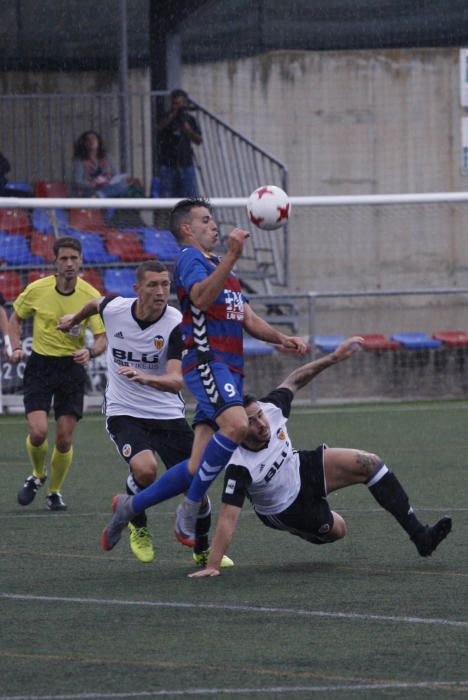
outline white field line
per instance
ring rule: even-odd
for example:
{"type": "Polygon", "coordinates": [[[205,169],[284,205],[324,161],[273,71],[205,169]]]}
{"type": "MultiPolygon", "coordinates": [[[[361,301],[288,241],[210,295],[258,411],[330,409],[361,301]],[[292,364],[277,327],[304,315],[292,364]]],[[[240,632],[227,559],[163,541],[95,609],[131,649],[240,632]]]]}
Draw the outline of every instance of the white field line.
{"type": "Polygon", "coordinates": [[[408,691],[422,689],[459,690],[463,691],[468,685],[468,681],[422,681],[420,682],[394,682],[359,684],[349,684],[314,686],[277,686],[261,688],[195,688],[176,690],[162,689],[150,691],[108,692],[92,692],[72,694],[61,694],[0,696],[0,700],[106,700],[132,698],[213,696],[228,695],[262,695],[287,695],[293,693],[318,693],[327,694],[334,691],[347,693],[372,690],[374,691],[395,689],[408,691]]]}
{"type": "Polygon", "coordinates": [[[62,596],[46,596],[0,592],[0,598],[12,600],[31,601],[93,605],[99,605],[157,608],[171,608],[205,610],[216,610],[224,612],[236,612],[252,614],[264,613],[268,615],[276,614],[281,615],[288,615],[300,617],[312,617],[378,622],[403,623],[422,625],[450,626],[468,628],[468,621],[462,620],[452,620],[441,618],[423,618],[411,616],[399,616],[356,613],[348,613],[287,608],[209,603],[189,603],[162,601],[154,601],[76,597],[62,596]]]}
{"type": "MultiPolygon", "coordinates": [[[[19,512],[0,513],[0,520],[18,519],[23,520],[39,518],[42,519],[49,517],[58,517],[66,519],[71,518],[100,518],[109,519],[111,515],[110,511],[78,512],[74,513],[69,511],[62,513],[58,516],[54,514],[51,516],[50,511],[43,511],[31,512],[17,511],[19,512]]],[[[451,514],[456,513],[464,513],[468,512],[468,507],[454,507],[450,506],[444,507],[433,507],[418,505],[416,510],[419,512],[451,514]]],[[[361,515],[370,514],[374,515],[377,514],[385,515],[385,511],[381,507],[355,508],[339,507],[340,514],[357,514],[361,515]]],[[[173,517],[175,513],[175,505],[171,508],[159,505],[155,506],[158,517],[166,516],[173,517]]],[[[255,512],[249,508],[242,512],[242,518],[255,516],[255,512]]]]}

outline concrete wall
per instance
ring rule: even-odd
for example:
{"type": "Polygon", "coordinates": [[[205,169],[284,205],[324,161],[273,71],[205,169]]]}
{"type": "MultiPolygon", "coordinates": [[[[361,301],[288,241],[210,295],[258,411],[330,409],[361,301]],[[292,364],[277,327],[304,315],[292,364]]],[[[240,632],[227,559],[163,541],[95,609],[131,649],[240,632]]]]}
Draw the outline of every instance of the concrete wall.
{"type": "MultiPolygon", "coordinates": [[[[183,66],[183,83],[194,98],[271,153],[283,160],[289,169],[290,195],[327,195],[465,190],[467,180],[461,173],[461,115],[459,88],[458,49],[383,50],[379,51],[317,52],[276,52],[243,60],[183,66]]],[[[444,206],[333,210],[294,209],[291,227],[291,291],[343,289],[402,288],[462,285],[467,284],[468,245],[465,233],[468,223],[468,205],[452,207],[444,206]]]]}
{"type": "MultiPolygon", "coordinates": [[[[289,170],[290,195],[325,195],[466,190],[466,176],[461,174],[461,118],[467,112],[460,107],[458,48],[330,52],[277,52],[234,61],[184,65],[182,86],[198,101],[255,142],[284,161],[289,170]]],[[[293,213],[290,240],[291,282],[289,291],[315,291],[468,286],[468,205],[405,206],[396,207],[329,209],[296,208],[293,213]]],[[[80,74],[5,74],[0,77],[1,93],[49,93],[110,92],[119,88],[116,74],[91,72],[80,74]]],[[[445,304],[442,313],[436,298],[421,312],[421,328],[405,327],[398,307],[381,314],[382,304],[372,304],[372,323],[360,324],[359,331],[443,330],[443,319],[452,327],[468,328],[468,321],[460,311],[464,304],[445,304]]],[[[318,332],[341,332],[350,316],[350,304],[334,304],[332,319],[318,332]]],[[[141,69],[130,73],[130,89],[137,92],[149,89],[149,74],[141,69]]],[[[83,105],[75,106],[80,127],[91,127],[83,105]]],[[[133,138],[148,141],[149,124],[144,124],[145,137],[136,126],[133,138]]],[[[32,137],[41,124],[25,125],[24,133],[32,137]]],[[[67,162],[71,154],[71,138],[66,138],[67,162]]]]}

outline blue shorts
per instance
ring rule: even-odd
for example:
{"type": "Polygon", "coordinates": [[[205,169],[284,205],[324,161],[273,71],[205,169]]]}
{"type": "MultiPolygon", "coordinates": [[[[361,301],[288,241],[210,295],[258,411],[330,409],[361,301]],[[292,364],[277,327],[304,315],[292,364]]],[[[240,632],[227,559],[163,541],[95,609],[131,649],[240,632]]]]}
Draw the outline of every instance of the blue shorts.
{"type": "Polygon", "coordinates": [[[198,423],[207,423],[217,430],[216,417],[228,408],[235,406],[243,406],[243,376],[237,372],[233,372],[222,362],[210,362],[198,366],[192,369],[184,375],[185,383],[197,401],[196,411],[193,421],[194,426],[198,423]]]}

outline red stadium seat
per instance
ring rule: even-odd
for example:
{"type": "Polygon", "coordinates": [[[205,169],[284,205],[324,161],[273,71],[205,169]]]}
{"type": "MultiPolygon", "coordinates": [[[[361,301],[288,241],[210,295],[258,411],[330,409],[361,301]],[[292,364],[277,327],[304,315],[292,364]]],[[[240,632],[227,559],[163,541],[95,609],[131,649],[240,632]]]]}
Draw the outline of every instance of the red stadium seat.
{"type": "Polygon", "coordinates": [[[64,182],[58,181],[38,181],[35,185],[35,196],[39,198],[48,198],[52,197],[65,198],[71,197],[70,196],[68,189],[64,182]]]}
{"type": "Polygon", "coordinates": [[[390,349],[394,350],[400,347],[400,344],[398,342],[387,339],[383,334],[369,334],[360,336],[364,339],[363,348],[366,350],[383,350],[390,349]]]}
{"type": "Polygon", "coordinates": [[[23,209],[17,208],[0,208],[0,231],[1,231],[11,234],[20,234],[29,236],[32,233],[33,229],[29,216],[23,209]]]}
{"type": "Polygon", "coordinates": [[[97,209],[70,209],[69,222],[70,227],[83,231],[102,232],[106,230],[106,224],[101,210],[97,209]]]}
{"type": "Polygon", "coordinates": [[[31,251],[33,255],[42,256],[48,264],[55,261],[55,254],[53,248],[55,237],[53,234],[43,233],[38,231],[34,231],[31,238],[31,251]]]}
{"type": "Polygon", "coordinates": [[[436,332],[431,336],[435,339],[440,340],[447,346],[452,347],[464,347],[468,346],[468,333],[461,331],[446,331],[442,332],[436,332]]]}
{"type": "Polygon", "coordinates": [[[154,255],[144,251],[140,238],[137,233],[127,232],[121,231],[117,229],[109,229],[106,233],[106,246],[109,253],[119,256],[122,261],[127,262],[136,262],[155,259],[154,255]]]}
{"type": "Polygon", "coordinates": [[[105,291],[104,286],[101,275],[98,270],[94,269],[85,269],[80,272],[80,277],[91,285],[96,289],[103,295],[105,295],[105,291]]]}
{"type": "Polygon", "coordinates": [[[46,277],[50,276],[54,274],[52,270],[33,270],[28,272],[27,279],[27,284],[31,284],[33,282],[46,277]]]}
{"type": "Polygon", "coordinates": [[[24,287],[20,273],[16,271],[0,271],[0,291],[3,295],[6,301],[13,301],[20,294],[24,287]]]}

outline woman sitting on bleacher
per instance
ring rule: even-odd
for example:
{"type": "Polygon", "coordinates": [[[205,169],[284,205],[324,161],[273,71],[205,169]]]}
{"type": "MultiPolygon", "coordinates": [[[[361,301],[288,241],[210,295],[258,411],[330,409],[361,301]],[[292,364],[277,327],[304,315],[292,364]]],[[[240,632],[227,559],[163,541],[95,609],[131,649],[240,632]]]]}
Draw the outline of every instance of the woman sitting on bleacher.
{"type": "Polygon", "coordinates": [[[107,153],[101,136],[92,129],[81,134],[74,145],[73,172],[73,195],[80,197],[126,197],[143,196],[143,192],[135,192],[135,185],[127,175],[117,173],[112,157],[107,153]]]}

